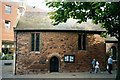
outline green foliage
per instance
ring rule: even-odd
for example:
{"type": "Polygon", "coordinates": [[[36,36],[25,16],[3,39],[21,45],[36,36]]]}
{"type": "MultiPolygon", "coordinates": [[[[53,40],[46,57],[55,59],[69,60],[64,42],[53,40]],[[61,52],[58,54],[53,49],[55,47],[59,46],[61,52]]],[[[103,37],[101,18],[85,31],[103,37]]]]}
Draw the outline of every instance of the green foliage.
{"type": "Polygon", "coordinates": [[[2,53],[1,51],[0,54],[0,58],[1,60],[2,53]]]}
{"type": "Polygon", "coordinates": [[[5,56],[0,58],[3,60],[13,60],[13,54],[5,54],[5,56]]]}
{"type": "Polygon", "coordinates": [[[120,2],[79,2],[75,1],[73,2],[48,2],[45,4],[49,7],[53,8],[53,12],[50,12],[51,17],[50,17],[53,21],[51,22],[55,25],[56,25],[60,23],[68,21],[66,20],[70,18],[77,19],[78,21],[78,23],[85,22],[88,20],[86,19],[92,19],[93,23],[97,24],[100,23],[101,23],[102,27],[105,28],[106,28],[108,34],[110,34],[112,36],[116,36],[117,39],[119,37],[118,34],[120,27],[120,2]]]}
{"type": "MultiPolygon", "coordinates": [[[[78,23],[84,22],[88,20],[86,19],[92,19],[92,21],[96,24],[100,23],[104,29],[105,28],[107,30],[107,34],[111,34],[109,35],[114,36],[118,39],[118,55],[117,62],[118,66],[117,70],[118,69],[117,73],[116,80],[119,80],[120,78],[120,42],[119,44],[120,40],[120,1],[118,2],[80,2],[74,1],[72,2],[49,2],[45,5],[49,5],[48,6],[53,8],[54,10],[51,15],[51,19],[53,19],[53,24],[56,25],[62,22],[66,22],[68,18],[78,19],[78,23]]],[[[104,36],[104,34],[101,35],[104,36]]]]}
{"type": "Polygon", "coordinates": [[[106,32],[102,32],[101,34],[101,38],[102,37],[106,38],[107,37],[107,33],[106,32]]]}

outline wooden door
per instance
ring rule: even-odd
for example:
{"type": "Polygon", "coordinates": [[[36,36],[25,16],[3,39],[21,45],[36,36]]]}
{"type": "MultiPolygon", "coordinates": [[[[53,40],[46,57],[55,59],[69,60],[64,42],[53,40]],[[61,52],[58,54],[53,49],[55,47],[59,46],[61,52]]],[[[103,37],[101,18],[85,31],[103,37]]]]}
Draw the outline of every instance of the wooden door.
{"type": "Polygon", "coordinates": [[[52,57],[50,60],[50,72],[58,72],[59,70],[59,61],[57,57],[52,57]]]}

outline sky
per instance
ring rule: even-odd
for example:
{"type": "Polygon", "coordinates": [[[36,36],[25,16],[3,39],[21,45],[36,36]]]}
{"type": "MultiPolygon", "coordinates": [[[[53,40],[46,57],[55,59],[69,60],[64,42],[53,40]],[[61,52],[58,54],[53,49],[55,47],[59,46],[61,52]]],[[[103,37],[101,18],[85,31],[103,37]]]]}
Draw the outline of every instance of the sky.
{"type": "Polygon", "coordinates": [[[33,7],[36,6],[34,7],[40,8],[44,10],[50,11],[51,9],[46,6],[45,4],[45,0],[0,0],[0,1],[5,2],[18,2],[25,1],[27,5],[29,5],[33,7]]]}
{"type": "Polygon", "coordinates": [[[42,8],[41,9],[49,11],[50,10],[45,4],[45,0],[26,0],[26,3],[31,6],[34,6],[38,8],[42,8]]]}

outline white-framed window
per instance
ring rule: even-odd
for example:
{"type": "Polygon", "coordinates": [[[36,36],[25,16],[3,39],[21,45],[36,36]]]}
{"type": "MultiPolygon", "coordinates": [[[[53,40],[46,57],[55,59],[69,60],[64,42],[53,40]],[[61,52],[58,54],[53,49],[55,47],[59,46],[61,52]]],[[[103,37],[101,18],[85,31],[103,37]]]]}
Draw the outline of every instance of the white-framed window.
{"type": "Polygon", "coordinates": [[[11,6],[6,5],[5,8],[5,12],[6,14],[10,14],[11,12],[11,6]]]}
{"type": "Polygon", "coordinates": [[[5,21],[5,27],[6,29],[10,29],[10,21],[6,20],[5,21]]]}

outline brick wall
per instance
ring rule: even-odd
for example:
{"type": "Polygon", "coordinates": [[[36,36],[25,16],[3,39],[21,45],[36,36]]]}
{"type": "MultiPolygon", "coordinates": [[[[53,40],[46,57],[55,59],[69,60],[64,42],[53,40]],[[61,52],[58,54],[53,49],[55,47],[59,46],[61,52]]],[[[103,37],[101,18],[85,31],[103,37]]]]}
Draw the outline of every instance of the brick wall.
{"type": "Polygon", "coordinates": [[[7,44],[7,45],[10,44],[11,41],[13,44],[14,38],[14,32],[13,28],[14,26],[15,28],[14,24],[15,26],[15,22],[17,17],[17,9],[19,5],[15,5],[16,2],[5,2],[7,1],[3,2],[5,1],[0,1],[0,53],[2,50],[2,45],[7,44]],[[11,6],[11,13],[10,14],[6,14],[5,12],[5,8],[6,4],[7,6],[11,6]],[[10,29],[5,28],[5,20],[11,21],[10,22],[10,29]]]}
{"type": "Polygon", "coordinates": [[[49,62],[51,58],[51,57],[56,56],[59,60],[59,72],[74,72],[89,71],[91,66],[91,60],[94,58],[98,60],[100,64],[100,69],[103,70],[105,69],[105,62],[106,64],[105,57],[105,48],[104,39],[99,36],[100,35],[94,34],[87,34],[86,45],[86,50],[78,50],[78,33],[76,32],[41,32],[40,35],[40,51],[38,52],[32,52],[30,51],[31,41],[31,36],[30,32],[18,32],[17,37],[17,48],[16,55],[17,53],[16,62],[16,74],[23,74],[34,73],[49,72],[49,62]],[[72,54],[75,55],[75,62],[73,63],[65,63],[64,60],[64,55],[67,55],[65,54],[70,55],[72,54]]]}
{"type": "Polygon", "coordinates": [[[14,3],[8,4],[9,3],[3,2],[2,3],[2,40],[6,40],[13,41],[14,39],[14,32],[13,27],[16,27],[14,26],[17,16],[17,7],[15,6],[14,5],[14,3]],[[6,14],[5,11],[5,6],[7,5],[11,6],[11,13],[10,14],[6,14]],[[9,20],[10,22],[10,29],[6,29],[5,26],[5,20],[9,20]],[[13,4],[12,6],[11,4],[12,4],[13,4]]]}
{"type": "Polygon", "coordinates": [[[1,51],[2,45],[2,32],[1,34],[2,30],[2,26],[1,21],[2,23],[2,3],[0,1],[0,53],[2,50],[1,51]]]}

